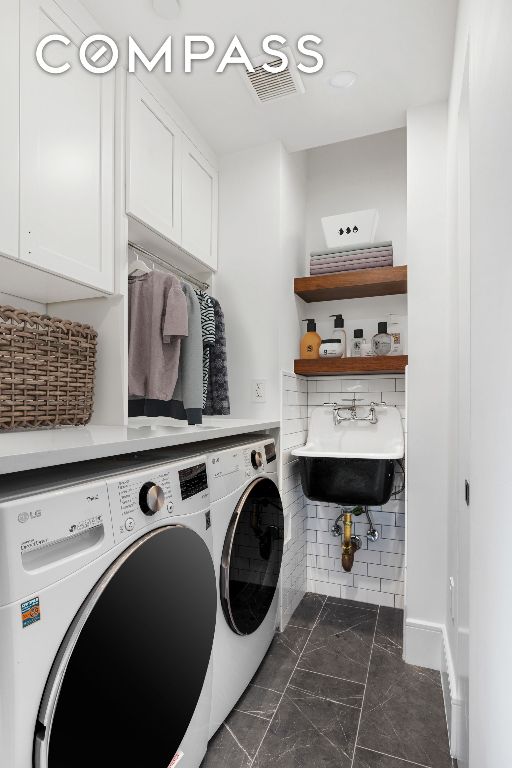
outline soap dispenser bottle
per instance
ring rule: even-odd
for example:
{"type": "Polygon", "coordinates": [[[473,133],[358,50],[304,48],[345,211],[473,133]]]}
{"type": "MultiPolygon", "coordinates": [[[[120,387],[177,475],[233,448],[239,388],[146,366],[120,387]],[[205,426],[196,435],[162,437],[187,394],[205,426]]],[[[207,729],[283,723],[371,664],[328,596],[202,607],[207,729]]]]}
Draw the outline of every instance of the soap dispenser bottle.
{"type": "Polygon", "coordinates": [[[351,357],[362,357],[362,344],[365,343],[364,334],[363,329],[355,329],[352,342],[351,357]]]}
{"type": "Polygon", "coordinates": [[[373,336],[372,341],[372,350],[375,356],[384,356],[390,354],[393,340],[387,329],[387,322],[378,322],[378,333],[373,336]]]}
{"type": "Polygon", "coordinates": [[[300,352],[301,359],[318,359],[320,346],[322,342],[321,338],[316,331],[316,323],[314,319],[307,319],[302,321],[307,323],[307,331],[301,339],[300,352]]]}
{"type": "Polygon", "coordinates": [[[346,332],[344,329],[344,319],[341,314],[340,314],[330,316],[334,318],[334,328],[331,337],[334,339],[340,339],[341,343],[341,354],[337,355],[344,358],[346,355],[347,342],[346,337],[346,332]]]}

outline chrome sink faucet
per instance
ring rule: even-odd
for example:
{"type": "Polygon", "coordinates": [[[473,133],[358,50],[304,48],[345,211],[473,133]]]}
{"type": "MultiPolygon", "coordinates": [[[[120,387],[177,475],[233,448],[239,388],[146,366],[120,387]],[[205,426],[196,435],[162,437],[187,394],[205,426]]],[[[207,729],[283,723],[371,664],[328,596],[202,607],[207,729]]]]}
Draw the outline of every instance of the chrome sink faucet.
{"type": "Polygon", "coordinates": [[[341,423],[347,421],[368,421],[372,424],[378,424],[378,418],[376,411],[376,407],[386,407],[386,403],[382,402],[377,403],[372,401],[369,407],[369,411],[368,415],[363,417],[357,415],[357,407],[356,403],[362,402],[362,398],[357,398],[355,395],[351,398],[344,398],[342,402],[350,403],[350,405],[343,405],[339,403],[324,403],[325,406],[331,406],[332,408],[334,426],[337,426],[341,423]]]}

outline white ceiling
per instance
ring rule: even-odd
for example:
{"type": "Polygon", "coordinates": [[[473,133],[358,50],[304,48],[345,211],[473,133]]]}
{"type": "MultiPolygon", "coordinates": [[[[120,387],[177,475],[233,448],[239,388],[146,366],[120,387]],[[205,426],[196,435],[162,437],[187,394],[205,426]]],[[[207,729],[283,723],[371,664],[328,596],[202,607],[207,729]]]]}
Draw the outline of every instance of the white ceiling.
{"type": "Polygon", "coordinates": [[[176,21],[166,21],[154,13],[151,0],[82,0],[101,25],[99,30],[121,41],[131,34],[151,57],[168,34],[174,37],[174,73],[160,76],[174,98],[219,155],[279,138],[291,152],[405,126],[406,108],[447,99],[450,78],[457,0],[273,0],[181,0],[182,12],[176,21]],[[294,45],[303,33],[317,34],[323,38],[324,69],[316,75],[303,75],[306,93],[263,105],[255,104],[235,67],[230,67],[222,74],[215,74],[216,65],[234,34],[238,34],[251,57],[259,55],[262,37],[271,33],[282,34],[294,45]],[[216,41],[218,53],[213,60],[197,63],[192,74],[183,74],[181,41],[185,34],[208,34],[216,41]],[[336,90],[328,85],[329,77],[340,70],[353,70],[359,74],[359,80],[351,89],[336,90]]]}

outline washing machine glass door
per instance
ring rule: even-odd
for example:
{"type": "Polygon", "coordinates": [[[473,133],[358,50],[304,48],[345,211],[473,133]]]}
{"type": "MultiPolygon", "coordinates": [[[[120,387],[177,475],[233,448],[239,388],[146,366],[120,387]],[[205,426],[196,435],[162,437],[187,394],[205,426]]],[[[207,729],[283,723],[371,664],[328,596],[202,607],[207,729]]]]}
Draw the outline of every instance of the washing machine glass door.
{"type": "Polygon", "coordinates": [[[239,502],[230,521],[223,549],[220,578],[221,602],[226,620],[233,631],[241,635],[252,634],[263,622],[270,608],[277,588],[282,560],[284,527],[282,502],[276,485],[268,478],[257,478],[246,490],[239,502]]]}
{"type": "Polygon", "coordinates": [[[211,653],[216,618],[216,593],[214,568],[209,550],[199,535],[189,528],[170,526],[155,531],[139,539],[115,562],[89,595],[67,633],[48,679],[36,727],[34,755],[36,768],[90,768],[95,765],[116,768],[167,768],[184,737],[200,696],[211,653]]]}

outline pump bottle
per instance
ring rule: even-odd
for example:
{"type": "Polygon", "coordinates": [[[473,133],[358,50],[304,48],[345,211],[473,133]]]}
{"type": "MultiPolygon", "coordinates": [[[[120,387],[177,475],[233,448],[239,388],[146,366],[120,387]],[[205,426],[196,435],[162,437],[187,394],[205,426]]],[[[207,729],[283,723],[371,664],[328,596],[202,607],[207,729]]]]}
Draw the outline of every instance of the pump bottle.
{"type": "Polygon", "coordinates": [[[330,337],[334,339],[339,339],[341,342],[341,352],[340,357],[345,357],[346,355],[347,345],[346,332],[344,329],[344,317],[340,314],[335,315],[331,315],[334,319],[334,328],[330,337]]]}
{"type": "Polygon", "coordinates": [[[316,331],[316,323],[314,319],[307,319],[302,322],[307,322],[307,331],[302,338],[300,346],[300,355],[301,359],[318,359],[320,346],[322,341],[320,336],[316,331]]]}

